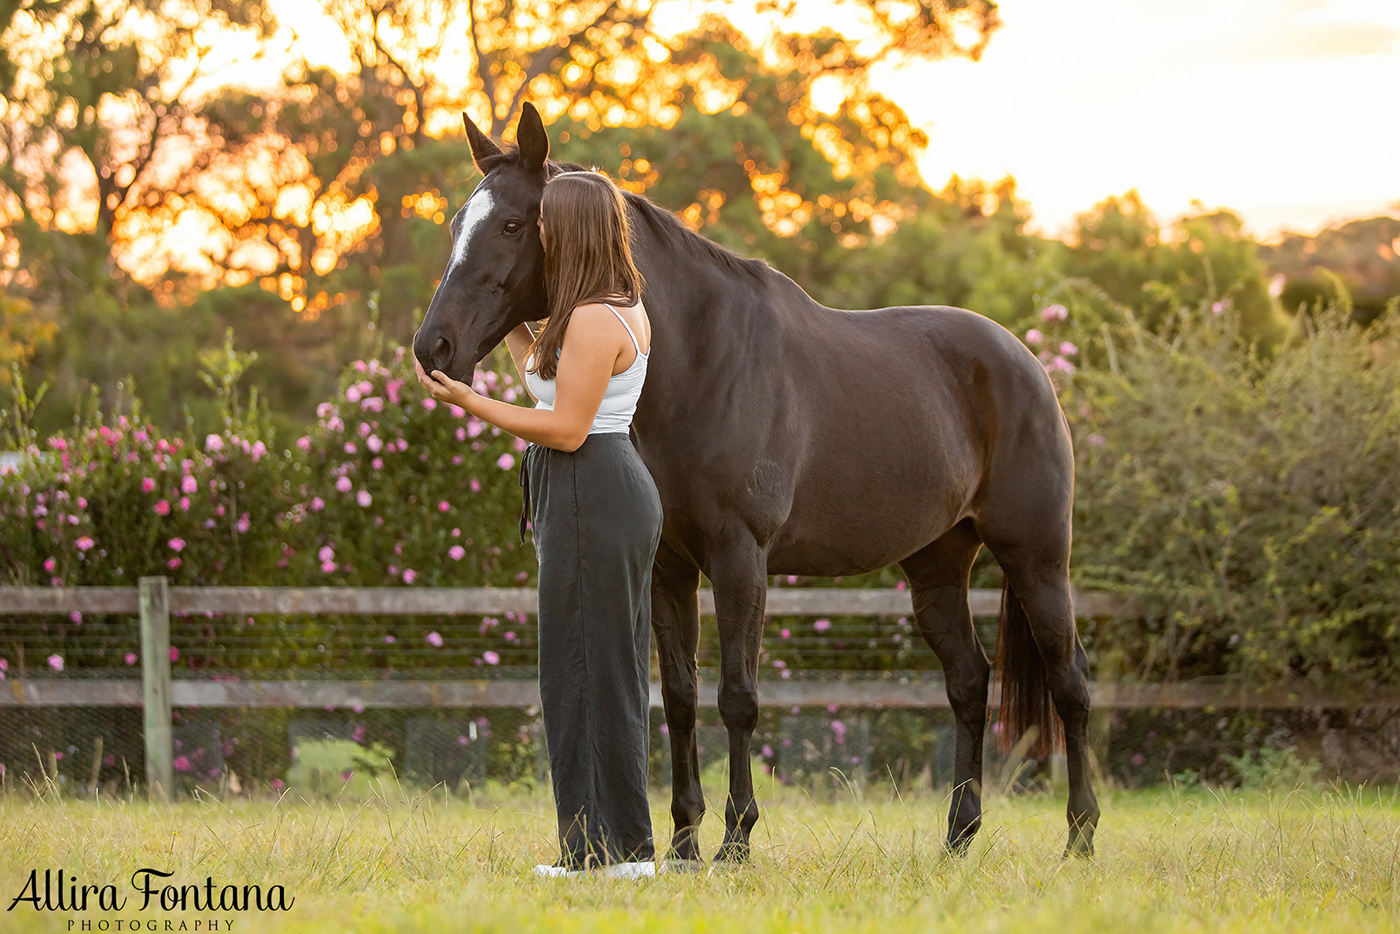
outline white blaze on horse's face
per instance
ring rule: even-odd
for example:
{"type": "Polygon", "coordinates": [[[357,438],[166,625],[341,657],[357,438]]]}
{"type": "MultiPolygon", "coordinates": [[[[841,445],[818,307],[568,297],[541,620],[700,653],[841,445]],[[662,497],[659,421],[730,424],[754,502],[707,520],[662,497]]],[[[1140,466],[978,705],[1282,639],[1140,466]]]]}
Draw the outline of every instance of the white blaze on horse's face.
{"type": "Polygon", "coordinates": [[[473,237],[491,213],[495,203],[491,192],[483,183],[473,194],[464,209],[464,214],[460,230],[454,245],[447,275],[449,276],[466,261],[473,237]]]}

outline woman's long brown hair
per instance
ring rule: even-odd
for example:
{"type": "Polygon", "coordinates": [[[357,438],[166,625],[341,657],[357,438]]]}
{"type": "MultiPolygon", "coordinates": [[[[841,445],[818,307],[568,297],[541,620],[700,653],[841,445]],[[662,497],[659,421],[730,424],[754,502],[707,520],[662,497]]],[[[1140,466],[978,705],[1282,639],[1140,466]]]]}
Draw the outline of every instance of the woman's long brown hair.
{"type": "Polygon", "coordinates": [[[635,305],[641,298],[644,281],[632,260],[628,217],[622,193],[608,177],[596,171],[575,171],[558,173],[547,182],[540,205],[544,220],[545,259],[544,264],[548,313],[548,322],[526,351],[536,357],[529,371],[548,381],[555,378],[557,367],[556,351],[560,349],[573,311],[578,305],[607,300],[626,306],[635,305]]]}

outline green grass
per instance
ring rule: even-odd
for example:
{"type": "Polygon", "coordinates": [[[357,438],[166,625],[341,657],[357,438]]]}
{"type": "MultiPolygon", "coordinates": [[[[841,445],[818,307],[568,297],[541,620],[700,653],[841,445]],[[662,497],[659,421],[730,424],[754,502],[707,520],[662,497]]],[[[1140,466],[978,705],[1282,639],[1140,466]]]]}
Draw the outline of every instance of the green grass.
{"type": "MultiPolygon", "coordinates": [[[[1059,795],[989,796],[982,830],[965,860],[944,858],[941,845],[946,802],[934,793],[896,795],[884,785],[824,802],[764,779],[753,864],[740,870],[630,882],[619,880],[536,880],[530,867],[556,857],[552,800],[544,790],[487,788],[467,799],[398,792],[351,801],[203,799],[157,808],[141,802],[42,800],[33,793],[0,796],[0,893],[7,908],[34,869],[63,868],[86,883],[113,883],[129,902],[122,912],[37,912],[25,902],[0,917],[2,930],[69,930],[68,921],[136,918],[178,931],[180,919],[232,918],[234,932],[531,931],[864,932],[887,934],[902,930],[1068,932],[1392,931],[1400,921],[1395,885],[1400,843],[1400,797],[1392,790],[1354,789],[1243,793],[1221,790],[1103,792],[1097,860],[1062,860],[1065,800],[1059,795]],[[134,870],[149,866],[173,872],[172,883],[281,884],[297,900],[287,913],[141,911],[128,882],[134,870]]],[[[711,855],[722,833],[722,773],[711,773],[705,784],[711,806],[701,830],[705,853],[711,855]]],[[[651,800],[659,850],[670,832],[668,794],[651,800]]]]}

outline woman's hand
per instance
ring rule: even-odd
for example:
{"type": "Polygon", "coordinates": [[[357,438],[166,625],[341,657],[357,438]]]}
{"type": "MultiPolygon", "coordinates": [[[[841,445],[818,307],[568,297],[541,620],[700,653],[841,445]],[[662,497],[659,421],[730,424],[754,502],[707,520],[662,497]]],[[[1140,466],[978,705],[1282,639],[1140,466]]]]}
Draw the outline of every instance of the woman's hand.
{"type": "Polygon", "coordinates": [[[454,404],[474,414],[472,404],[479,397],[469,385],[449,378],[441,370],[436,370],[430,375],[425,372],[419,360],[415,357],[414,363],[417,376],[421,384],[428,389],[436,400],[454,404]]]}

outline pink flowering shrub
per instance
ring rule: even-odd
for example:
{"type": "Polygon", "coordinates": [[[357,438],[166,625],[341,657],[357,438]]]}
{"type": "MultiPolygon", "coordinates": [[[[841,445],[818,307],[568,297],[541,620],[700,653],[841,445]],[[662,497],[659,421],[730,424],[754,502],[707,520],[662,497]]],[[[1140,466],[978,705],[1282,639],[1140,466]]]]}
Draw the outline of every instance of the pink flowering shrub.
{"type": "MultiPolygon", "coordinates": [[[[19,449],[27,455],[20,468],[0,479],[0,586],[134,586],[141,575],[164,575],[175,585],[356,586],[516,586],[530,581],[537,565],[532,546],[519,544],[520,489],[516,470],[501,467],[515,439],[451,406],[428,408],[403,348],[393,347],[382,356],[347,368],[335,399],[322,403],[315,427],[299,439],[277,439],[262,418],[226,416],[224,429],[171,437],[135,414],[111,416],[91,412],[75,431],[43,439],[27,436],[11,422],[0,423],[0,449],[19,449]],[[455,436],[465,426],[471,435],[464,443],[455,436]]],[[[422,638],[401,638],[434,628],[401,616],[372,622],[365,618],[310,617],[299,620],[205,620],[201,626],[172,621],[172,641],[181,646],[180,666],[215,667],[471,665],[487,646],[511,654],[504,663],[533,664],[533,639],[497,646],[500,636],[435,659],[422,659],[411,646],[423,646],[422,638]],[[340,637],[327,649],[327,631],[374,625],[372,654],[340,637]],[[387,631],[401,633],[396,644],[383,641],[387,631]],[[237,626],[238,639],[223,636],[237,626]]],[[[126,657],[140,650],[133,620],[117,617],[109,627],[90,613],[24,648],[31,659],[60,655],[70,667],[127,667],[126,657]]],[[[500,397],[512,381],[490,372],[478,375],[477,391],[500,397]]]]}

